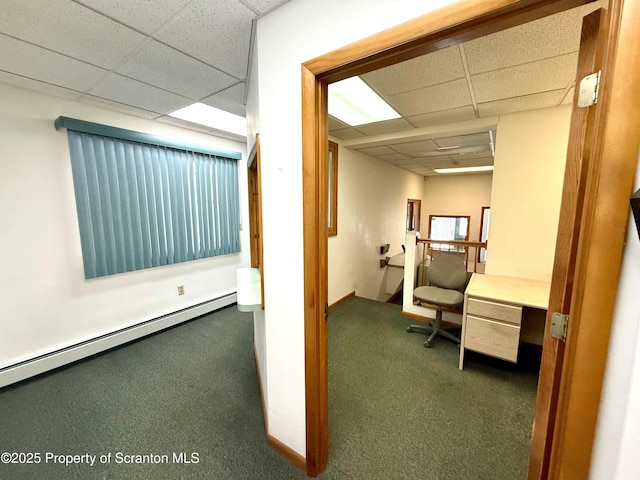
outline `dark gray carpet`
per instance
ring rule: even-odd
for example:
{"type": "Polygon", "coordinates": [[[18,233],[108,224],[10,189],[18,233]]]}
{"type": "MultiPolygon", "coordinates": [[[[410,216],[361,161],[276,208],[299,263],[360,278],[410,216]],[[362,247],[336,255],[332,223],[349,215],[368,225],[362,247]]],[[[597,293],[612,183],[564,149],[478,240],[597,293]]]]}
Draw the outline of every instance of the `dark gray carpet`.
{"type": "MultiPolygon", "coordinates": [[[[231,307],[114,350],[0,390],[0,452],[40,452],[41,462],[35,465],[0,464],[0,479],[302,479],[306,476],[267,446],[253,349],[252,316],[231,307]],[[47,453],[59,455],[98,455],[95,465],[59,465],[44,457],[47,453]],[[141,465],[117,463],[116,452],[131,455],[167,455],[167,463],[141,465]],[[175,463],[173,453],[193,460],[196,453],[198,463],[175,463]],[[99,456],[111,453],[111,460],[101,464],[99,456]]],[[[516,366],[470,353],[464,372],[457,370],[458,347],[442,338],[431,351],[422,347],[425,336],[404,331],[410,321],[400,315],[401,306],[376,302],[355,297],[331,311],[329,327],[330,403],[330,461],[321,479],[525,479],[537,376],[537,356],[526,357],[516,366]]]]}

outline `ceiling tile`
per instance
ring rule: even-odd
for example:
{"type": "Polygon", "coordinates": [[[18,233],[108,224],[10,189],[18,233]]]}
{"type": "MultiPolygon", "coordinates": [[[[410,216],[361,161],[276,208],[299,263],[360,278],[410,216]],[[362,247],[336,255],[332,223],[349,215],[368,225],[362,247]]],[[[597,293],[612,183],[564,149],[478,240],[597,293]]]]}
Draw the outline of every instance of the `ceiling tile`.
{"type": "Polygon", "coordinates": [[[184,6],[191,0],[76,0],[77,2],[88,6],[118,21],[130,26],[147,34],[151,34],[173,16],[184,6]]]}
{"type": "Polygon", "coordinates": [[[374,135],[409,130],[413,128],[413,126],[403,118],[389,120],[356,126],[355,128],[366,135],[374,135]]]}
{"type": "Polygon", "coordinates": [[[82,92],[88,89],[108,72],[99,68],[7,36],[0,34],[0,70],[52,84],[61,86],[82,92]]]}
{"type": "Polygon", "coordinates": [[[416,162],[412,159],[408,158],[398,153],[393,154],[385,155],[376,155],[376,159],[377,158],[393,165],[401,165],[412,164],[416,162]]]}
{"type": "Polygon", "coordinates": [[[193,102],[189,99],[157,88],[116,74],[111,74],[89,91],[90,94],[96,96],[134,107],[162,114],[167,114],[193,102]]]}
{"type": "Polygon", "coordinates": [[[567,92],[565,96],[562,98],[561,103],[563,105],[572,104],[574,95],[575,93],[575,87],[571,87],[567,92]]]}
{"type": "Polygon", "coordinates": [[[448,147],[464,146],[486,144],[490,143],[489,132],[481,132],[483,133],[478,133],[440,138],[433,138],[436,145],[441,148],[448,147]]]}
{"type": "Polygon", "coordinates": [[[466,79],[459,79],[446,84],[441,84],[415,91],[390,96],[388,99],[389,103],[395,108],[397,112],[406,117],[421,114],[451,109],[471,105],[471,99],[467,85],[466,79]]]}
{"type": "Polygon", "coordinates": [[[467,42],[464,46],[471,75],[504,68],[578,51],[582,17],[595,9],[597,5],[592,4],[547,17],[467,42]]]}
{"type": "Polygon", "coordinates": [[[253,12],[237,0],[196,0],[182,11],[178,19],[156,35],[161,41],[179,50],[195,57],[241,80],[245,79],[247,71],[247,64],[251,34],[252,20],[255,16],[253,12]]]}
{"type": "Polygon", "coordinates": [[[464,167],[470,167],[481,166],[494,165],[493,157],[481,157],[483,158],[471,159],[453,159],[455,166],[464,167]]]}
{"type": "Polygon", "coordinates": [[[415,157],[420,156],[422,152],[429,151],[436,151],[439,147],[431,140],[420,140],[422,141],[417,141],[397,143],[390,144],[390,147],[395,151],[415,157]]]}
{"type": "Polygon", "coordinates": [[[244,103],[246,86],[246,82],[239,82],[239,83],[201,100],[201,102],[228,112],[245,117],[246,115],[246,108],[244,103]]]}
{"type": "Polygon", "coordinates": [[[118,73],[187,97],[196,100],[233,85],[238,80],[156,41],[149,41],[144,47],[117,69],[118,73]]]}
{"type": "Polygon", "coordinates": [[[471,105],[435,112],[419,115],[409,117],[408,120],[418,128],[436,125],[459,122],[476,118],[476,114],[472,105],[471,105]]]}
{"type": "Polygon", "coordinates": [[[500,99],[520,96],[566,88],[574,79],[576,74],[577,54],[570,54],[504,69],[471,76],[476,99],[479,104],[500,99]]]}
{"type": "Polygon", "coordinates": [[[332,130],[328,133],[332,136],[342,140],[349,140],[357,138],[361,138],[365,136],[356,130],[352,128],[342,129],[332,130]]]}
{"type": "Polygon", "coordinates": [[[382,146],[378,147],[369,147],[358,149],[357,150],[361,152],[369,155],[374,156],[389,154],[395,154],[396,152],[390,148],[386,146],[382,146]]]}
{"type": "Polygon", "coordinates": [[[500,100],[478,104],[478,108],[481,116],[491,116],[541,108],[545,108],[557,105],[562,97],[564,90],[552,90],[552,91],[500,100]]]}
{"type": "Polygon", "coordinates": [[[411,171],[419,170],[423,170],[426,168],[425,167],[419,164],[415,163],[410,163],[412,164],[407,164],[401,165],[401,168],[411,171]]]}
{"type": "Polygon", "coordinates": [[[68,0],[37,2],[37,9],[31,1],[17,0],[3,0],[0,18],[0,31],[9,35],[49,49],[107,69],[112,69],[143,43],[146,37],[135,31],[83,6],[68,0]]]}
{"type": "Polygon", "coordinates": [[[458,46],[453,46],[394,65],[362,75],[362,79],[380,94],[391,95],[408,92],[466,77],[458,46]]]}
{"type": "Polygon", "coordinates": [[[0,71],[0,83],[24,88],[46,94],[69,99],[76,100],[81,94],[80,92],[60,87],[54,85],[29,78],[0,71]]]}
{"type": "Polygon", "coordinates": [[[288,2],[290,0],[244,0],[244,3],[255,12],[261,15],[274,9],[288,2]]]}
{"type": "Polygon", "coordinates": [[[135,107],[106,99],[89,95],[83,95],[79,100],[80,102],[89,104],[112,110],[121,112],[148,119],[155,119],[158,115],[157,113],[135,107]]]}
{"type": "Polygon", "coordinates": [[[417,162],[424,165],[429,165],[438,164],[438,162],[450,162],[451,160],[450,156],[446,155],[441,155],[443,156],[423,157],[418,157],[412,159],[417,162]]]}
{"type": "Polygon", "coordinates": [[[425,168],[447,168],[455,166],[452,160],[448,157],[438,157],[438,159],[421,159],[420,164],[425,168]]]}
{"type": "Polygon", "coordinates": [[[347,124],[330,115],[328,115],[328,127],[330,132],[341,129],[350,128],[352,128],[347,124]]]}

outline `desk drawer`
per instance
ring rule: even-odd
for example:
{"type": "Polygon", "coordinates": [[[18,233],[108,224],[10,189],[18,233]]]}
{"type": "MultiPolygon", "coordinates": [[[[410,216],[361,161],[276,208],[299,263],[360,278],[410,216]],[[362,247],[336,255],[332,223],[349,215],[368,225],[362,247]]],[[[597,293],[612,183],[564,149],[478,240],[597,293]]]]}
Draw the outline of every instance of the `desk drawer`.
{"type": "Polygon", "coordinates": [[[477,315],[518,325],[521,323],[522,307],[472,298],[468,298],[467,309],[467,314],[477,315]]]}
{"type": "Polygon", "coordinates": [[[507,360],[515,363],[517,359],[520,329],[519,326],[494,321],[467,315],[466,320],[466,326],[464,342],[464,348],[507,360]]]}

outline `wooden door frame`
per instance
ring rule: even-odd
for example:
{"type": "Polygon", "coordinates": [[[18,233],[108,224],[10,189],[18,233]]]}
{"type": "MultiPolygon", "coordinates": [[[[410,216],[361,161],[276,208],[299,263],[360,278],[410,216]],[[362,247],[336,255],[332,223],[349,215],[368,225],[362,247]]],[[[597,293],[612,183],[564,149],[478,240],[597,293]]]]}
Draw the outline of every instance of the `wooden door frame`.
{"type": "MultiPolygon", "coordinates": [[[[304,286],[306,413],[306,472],[315,477],[325,469],[328,458],[328,369],[325,309],[327,298],[327,143],[328,139],[327,88],[329,83],[384,67],[590,2],[585,0],[463,0],[309,61],[302,65],[302,111],[304,286]]],[[[562,386],[559,393],[556,431],[561,432],[557,448],[554,442],[551,468],[552,474],[568,474],[577,461],[585,464],[588,473],[606,358],[610,326],[615,301],[628,213],[628,202],[637,161],[637,136],[640,108],[629,108],[629,99],[637,105],[633,90],[640,83],[636,72],[640,70],[633,46],[622,44],[638,40],[638,26],[627,20],[637,14],[637,5],[625,5],[625,16],[622,11],[623,0],[610,0],[612,15],[607,37],[613,46],[606,54],[611,55],[616,94],[609,97],[605,116],[593,141],[592,150],[597,158],[589,174],[574,284],[577,290],[571,309],[582,316],[583,331],[577,332],[570,327],[562,386]]],[[[541,468],[538,474],[529,478],[545,478],[541,468]]],[[[533,454],[529,460],[539,461],[533,454]]]]}

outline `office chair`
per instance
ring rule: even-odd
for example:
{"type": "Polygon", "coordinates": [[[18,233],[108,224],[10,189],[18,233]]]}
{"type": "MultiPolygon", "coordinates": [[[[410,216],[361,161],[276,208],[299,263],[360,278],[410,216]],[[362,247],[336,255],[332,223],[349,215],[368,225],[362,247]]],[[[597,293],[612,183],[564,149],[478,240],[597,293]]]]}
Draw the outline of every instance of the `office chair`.
{"type": "Polygon", "coordinates": [[[407,328],[407,332],[415,332],[431,334],[423,345],[428,348],[433,347],[432,343],[436,336],[440,335],[459,344],[460,339],[441,328],[442,320],[442,307],[449,307],[461,305],[464,299],[463,290],[471,276],[467,273],[464,261],[456,255],[450,254],[442,254],[434,257],[427,269],[427,278],[430,285],[417,287],[414,291],[414,297],[420,301],[437,306],[436,318],[434,322],[430,322],[426,325],[411,325],[407,328]]]}

